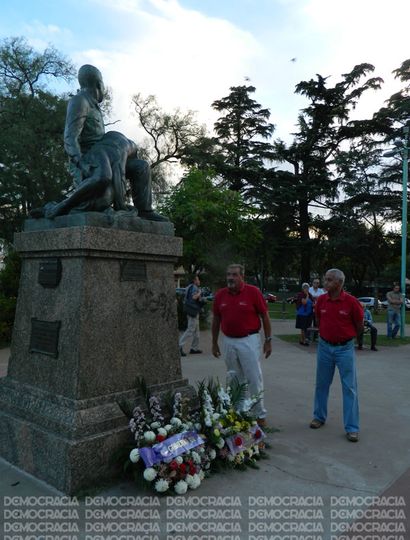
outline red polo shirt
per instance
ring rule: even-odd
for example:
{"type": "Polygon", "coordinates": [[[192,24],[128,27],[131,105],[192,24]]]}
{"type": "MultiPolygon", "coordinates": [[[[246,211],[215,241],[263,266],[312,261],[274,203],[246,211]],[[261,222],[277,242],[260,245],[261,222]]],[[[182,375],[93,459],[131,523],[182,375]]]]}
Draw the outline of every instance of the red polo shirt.
{"type": "Polygon", "coordinates": [[[247,284],[243,284],[239,292],[235,293],[231,292],[228,287],[221,289],[216,293],[213,308],[213,313],[221,318],[221,330],[226,336],[233,337],[243,337],[258,331],[261,327],[260,316],[267,312],[267,305],[260,291],[257,287],[247,284]]]}
{"type": "Polygon", "coordinates": [[[331,299],[328,293],[318,297],[315,307],[316,319],[318,320],[319,334],[327,341],[335,343],[349,340],[354,338],[357,334],[357,327],[363,324],[364,310],[357,299],[342,290],[338,298],[331,299]]]}

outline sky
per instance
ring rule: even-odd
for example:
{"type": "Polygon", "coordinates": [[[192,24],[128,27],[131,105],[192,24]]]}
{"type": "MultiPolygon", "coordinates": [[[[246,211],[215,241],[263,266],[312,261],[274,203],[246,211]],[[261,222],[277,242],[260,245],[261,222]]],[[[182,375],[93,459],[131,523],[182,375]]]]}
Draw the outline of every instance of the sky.
{"type": "MultiPolygon", "coordinates": [[[[89,62],[99,68],[113,95],[113,120],[121,120],[113,128],[136,140],[141,136],[131,100],[134,94],[155,95],[163,109],[170,112],[177,107],[197,111],[199,121],[211,126],[218,116],[211,108],[212,101],[228,95],[230,86],[251,84],[257,88],[253,98],[272,112],[270,120],[276,127],[274,135],[289,142],[297,120],[298,111],[306,105],[305,99],[294,94],[295,85],[302,80],[314,78],[316,73],[330,77],[329,84],[336,83],[341,74],[349,72],[356,64],[366,62],[375,65],[374,76],[381,76],[385,82],[381,91],[368,93],[355,113],[356,117],[367,117],[380,107],[387,98],[401,87],[399,81],[395,81],[391,72],[410,56],[409,39],[410,4],[408,0],[288,0],[1,0],[0,39],[15,36],[24,36],[32,46],[40,50],[51,44],[72,60],[77,67],[89,62]]],[[[79,84],[73,83],[69,89],[74,92],[79,84]]]]}

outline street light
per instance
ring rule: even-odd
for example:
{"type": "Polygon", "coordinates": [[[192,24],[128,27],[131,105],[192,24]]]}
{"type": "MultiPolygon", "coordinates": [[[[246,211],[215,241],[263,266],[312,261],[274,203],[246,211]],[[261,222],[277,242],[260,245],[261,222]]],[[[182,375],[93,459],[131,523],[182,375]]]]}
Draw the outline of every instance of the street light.
{"type": "Polygon", "coordinates": [[[405,336],[405,303],[406,281],[406,264],[407,230],[407,196],[408,174],[409,144],[409,125],[407,125],[403,128],[404,140],[398,139],[394,140],[395,149],[388,151],[383,154],[386,157],[391,157],[400,154],[402,159],[402,232],[401,255],[401,289],[403,297],[403,303],[401,307],[401,317],[400,334],[402,338],[405,336]]]}

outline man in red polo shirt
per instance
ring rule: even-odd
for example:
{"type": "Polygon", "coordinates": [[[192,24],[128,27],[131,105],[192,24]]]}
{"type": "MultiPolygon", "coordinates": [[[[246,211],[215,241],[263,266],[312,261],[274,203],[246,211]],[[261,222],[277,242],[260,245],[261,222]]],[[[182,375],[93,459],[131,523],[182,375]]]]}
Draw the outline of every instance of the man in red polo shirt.
{"type": "Polygon", "coordinates": [[[271,337],[271,326],[266,302],[258,288],[244,283],[244,267],[239,264],[231,264],[227,270],[227,287],[219,290],[216,294],[213,307],[212,340],[212,352],[215,357],[220,357],[221,353],[218,344],[220,328],[224,334],[223,353],[227,369],[227,376],[228,382],[236,378],[240,384],[247,383],[250,395],[254,396],[261,395],[261,400],[254,406],[253,410],[257,416],[259,425],[264,426],[266,422],[266,411],[263,400],[263,378],[260,364],[261,350],[261,343],[259,332],[262,323],[265,338],[263,347],[263,351],[266,359],[272,352],[271,337]]]}
{"type": "Polygon", "coordinates": [[[357,442],[359,438],[359,413],[354,345],[354,338],[363,331],[364,311],[358,300],[342,290],[345,278],[344,273],[338,269],[331,269],[326,272],[324,283],[327,294],[321,295],[317,300],[315,311],[320,337],[317,354],[316,382],[314,404],[314,417],[310,424],[311,429],[320,428],[326,422],[329,391],[333,378],[336,365],[341,378],[343,398],[343,419],[347,439],[352,442],[357,442]]]}

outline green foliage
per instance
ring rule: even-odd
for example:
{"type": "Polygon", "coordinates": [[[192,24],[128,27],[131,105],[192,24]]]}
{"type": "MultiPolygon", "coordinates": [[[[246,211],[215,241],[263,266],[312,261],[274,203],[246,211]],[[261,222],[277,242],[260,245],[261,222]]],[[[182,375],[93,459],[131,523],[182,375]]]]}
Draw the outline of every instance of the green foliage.
{"type": "Polygon", "coordinates": [[[4,259],[4,266],[0,273],[0,293],[7,297],[17,297],[18,292],[21,269],[21,258],[16,251],[10,250],[4,259]]]}
{"type": "Polygon", "coordinates": [[[11,339],[16,307],[16,298],[5,298],[0,292],[0,345],[5,345],[10,343],[11,339]]]}
{"type": "Polygon", "coordinates": [[[182,236],[184,240],[184,252],[182,261],[185,267],[193,271],[204,268],[212,275],[220,275],[224,273],[227,264],[232,260],[238,260],[246,253],[247,249],[257,241],[260,233],[257,227],[251,220],[252,213],[244,203],[241,195],[230,190],[216,187],[213,182],[214,174],[208,171],[201,171],[193,169],[185,176],[164,203],[160,210],[171,219],[175,226],[177,236],[182,236]]]}
{"type": "Polygon", "coordinates": [[[63,145],[63,136],[66,107],[66,100],[46,90],[45,85],[50,78],[69,80],[74,76],[74,66],[53,48],[48,48],[42,53],[38,53],[21,38],[11,38],[3,41],[0,51],[0,153],[1,157],[0,174],[0,237],[11,242],[14,230],[18,230],[31,209],[52,200],[60,199],[71,183],[66,167],[66,158],[63,145]]]}
{"type": "Polygon", "coordinates": [[[14,321],[18,290],[21,267],[21,260],[18,254],[14,251],[10,251],[4,260],[4,266],[0,272],[0,344],[8,344],[11,340],[12,332],[14,321]]]}

